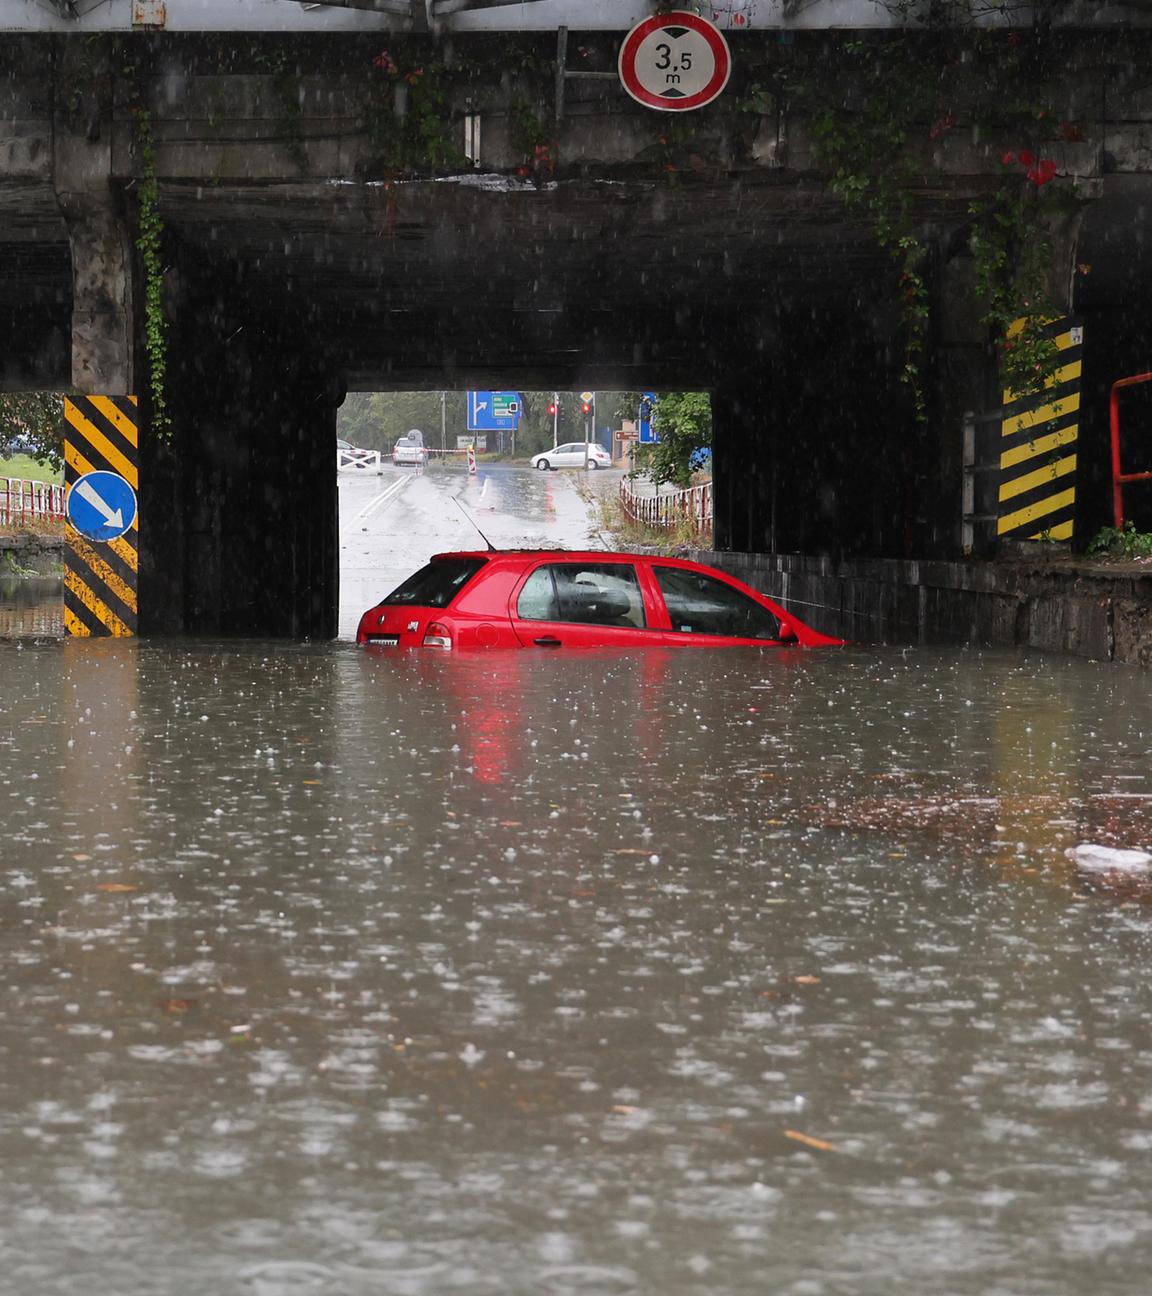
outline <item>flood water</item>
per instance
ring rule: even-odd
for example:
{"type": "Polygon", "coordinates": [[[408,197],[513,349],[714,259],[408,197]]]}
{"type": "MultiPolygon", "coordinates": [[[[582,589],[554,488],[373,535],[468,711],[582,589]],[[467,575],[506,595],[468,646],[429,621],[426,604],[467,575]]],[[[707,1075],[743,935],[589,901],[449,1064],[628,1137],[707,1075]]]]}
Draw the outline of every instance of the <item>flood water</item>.
{"type": "Polygon", "coordinates": [[[0,643],[0,985],[0,1291],[163,1296],[705,1294],[811,1296],[1035,1296],[1145,1292],[1152,1249],[1152,890],[1139,877],[1079,872],[1064,851],[1081,843],[1145,847],[1152,838],[1147,676],[1079,661],[952,649],[439,655],[325,645],[105,642],[0,643]]]}
{"type": "Polygon", "coordinates": [[[63,605],[63,581],[61,577],[28,577],[0,576],[0,640],[20,638],[57,638],[63,635],[64,628],[63,605]]]}

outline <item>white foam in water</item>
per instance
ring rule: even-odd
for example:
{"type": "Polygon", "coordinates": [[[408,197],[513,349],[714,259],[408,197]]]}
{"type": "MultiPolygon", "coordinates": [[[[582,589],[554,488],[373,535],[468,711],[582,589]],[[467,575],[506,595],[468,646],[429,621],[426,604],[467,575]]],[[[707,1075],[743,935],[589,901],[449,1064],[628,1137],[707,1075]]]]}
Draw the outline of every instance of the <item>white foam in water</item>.
{"type": "Polygon", "coordinates": [[[1152,867],[1152,854],[1142,850],[1113,848],[1098,844],[1084,843],[1066,851],[1067,856],[1083,869],[1098,870],[1142,871],[1152,867]]]}

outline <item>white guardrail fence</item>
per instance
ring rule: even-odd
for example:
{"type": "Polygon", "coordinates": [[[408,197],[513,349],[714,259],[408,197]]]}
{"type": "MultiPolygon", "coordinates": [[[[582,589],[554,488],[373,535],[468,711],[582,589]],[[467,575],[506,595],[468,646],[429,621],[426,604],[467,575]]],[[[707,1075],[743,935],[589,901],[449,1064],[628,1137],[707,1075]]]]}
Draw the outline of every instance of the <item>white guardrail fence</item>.
{"type": "Polygon", "coordinates": [[[65,515],[65,487],[61,484],[0,477],[0,525],[13,526],[25,526],[44,521],[62,521],[65,515]]]}
{"type": "Polygon", "coordinates": [[[380,452],[355,448],[346,448],[337,447],[337,472],[382,474],[382,457],[380,452]]]}
{"type": "MultiPolygon", "coordinates": [[[[337,471],[349,474],[362,474],[366,473],[382,475],[384,464],[392,462],[391,456],[386,452],[367,450],[354,447],[346,449],[338,447],[336,452],[337,460],[337,471]]],[[[447,449],[424,446],[423,448],[425,462],[438,458],[449,463],[453,461],[453,456],[459,456],[462,462],[468,455],[470,450],[461,448],[447,449]]]]}
{"type": "Polygon", "coordinates": [[[651,527],[669,529],[685,525],[696,534],[703,534],[711,531],[713,523],[713,487],[711,482],[683,490],[646,495],[637,494],[626,477],[620,484],[620,500],[623,511],[631,520],[651,527]]]}

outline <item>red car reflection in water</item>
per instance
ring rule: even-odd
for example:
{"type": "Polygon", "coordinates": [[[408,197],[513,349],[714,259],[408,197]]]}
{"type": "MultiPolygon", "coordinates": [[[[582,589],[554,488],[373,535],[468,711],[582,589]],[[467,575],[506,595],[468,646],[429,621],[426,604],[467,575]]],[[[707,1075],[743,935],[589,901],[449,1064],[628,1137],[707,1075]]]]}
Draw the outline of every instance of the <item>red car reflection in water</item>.
{"type": "Polygon", "coordinates": [[[715,647],[800,645],[807,647],[839,645],[845,641],[816,632],[774,602],[728,574],[688,560],[622,553],[496,550],[439,554],[377,605],[361,616],[356,642],[370,646],[457,649],[526,647],[555,648],[653,646],[715,647]]]}

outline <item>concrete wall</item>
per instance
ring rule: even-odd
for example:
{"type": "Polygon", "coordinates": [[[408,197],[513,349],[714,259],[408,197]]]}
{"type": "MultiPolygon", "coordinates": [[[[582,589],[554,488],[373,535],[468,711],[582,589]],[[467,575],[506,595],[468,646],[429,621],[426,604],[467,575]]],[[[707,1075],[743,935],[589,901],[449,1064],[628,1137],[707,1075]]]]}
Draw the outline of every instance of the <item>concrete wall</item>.
{"type": "Polygon", "coordinates": [[[0,576],[6,576],[14,572],[63,576],[64,542],[62,537],[27,534],[0,535],[0,576]]]}
{"type": "MultiPolygon", "coordinates": [[[[151,113],[164,243],[172,437],[145,448],[143,622],[157,632],[320,634],[334,622],[335,528],[329,437],[340,386],[706,387],[716,396],[717,549],[807,554],[824,560],[950,558],[959,553],[961,411],[996,402],[986,330],[973,304],[964,230],[971,201],[999,182],[1001,149],[1023,144],[976,125],[986,87],[976,66],[956,108],[964,124],[934,137],[925,120],[909,135],[907,198],[928,242],[933,305],[927,423],[916,424],[901,384],[894,265],[865,215],[848,213],[817,168],[804,114],[777,89],[793,75],[827,76],[836,42],[816,32],[784,44],[761,33],[733,40],[737,69],[727,95],[690,121],[669,121],[632,103],[612,75],[618,38],[605,31],[569,41],[568,65],[604,78],[569,81],[557,114],[554,36],[410,38],[405,59],[444,58],[443,120],[461,140],[464,111],[482,114],[482,174],[387,153],[402,131],[391,84],[373,70],[382,44],[373,35],[92,38],[13,36],[0,51],[0,385],[146,391],[140,352],[142,279],[131,242],[143,170],[137,98],[151,113]],[[527,111],[556,155],[537,164],[514,127],[527,111]]],[[[1110,31],[1089,42],[1067,32],[1048,39],[1043,101],[1076,129],[1051,144],[1068,198],[1104,215],[1060,240],[1052,274],[1067,281],[1079,259],[1089,327],[1124,310],[1087,384],[1098,404],[1120,365],[1136,365],[1145,346],[1152,257],[1141,250],[1152,181],[1152,99],[1145,86],[1149,33],[1110,31]]],[[[1085,413],[1085,528],[1100,517],[1099,430],[1085,413]]]]}
{"type": "Polygon", "coordinates": [[[870,561],[841,561],[784,554],[756,554],[701,551],[690,556],[714,564],[784,604],[816,629],[863,643],[894,644],[963,643],[1033,648],[1101,660],[1152,667],[1152,570],[1085,564],[1066,559],[1023,558],[995,563],[870,561]]]}
{"type": "Polygon", "coordinates": [[[336,411],[343,394],[334,387],[317,342],[246,294],[233,275],[212,273],[178,250],[174,254],[168,393],[170,425],[162,435],[150,435],[142,445],[140,624],[142,634],[240,635],[322,639],[336,637],[339,595],[338,504],[335,462],[336,411]]]}
{"type": "MultiPolygon", "coordinates": [[[[476,0],[391,0],[374,9],[368,0],[332,0],[326,5],[277,5],[274,0],[181,0],[168,4],[140,4],[130,0],[79,3],[69,16],[64,5],[43,0],[6,0],[0,15],[0,31],[76,32],[165,30],[170,31],[298,31],[318,35],[335,32],[427,29],[430,21],[441,33],[538,30],[553,31],[562,24],[576,31],[598,30],[625,31],[652,13],[652,0],[542,0],[494,5],[476,0]]],[[[926,0],[900,7],[871,0],[742,0],[738,5],[714,6],[715,21],[723,28],[738,33],[761,29],[798,30],[883,28],[922,23],[941,7],[926,0]]],[[[1152,18],[1142,0],[1038,0],[1001,7],[983,0],[958,0],[949,8],[958,22],[965,17],[986,27],[1027,27],[1038,21],[1081,28],[1151,25],[1152,18]]]]}

